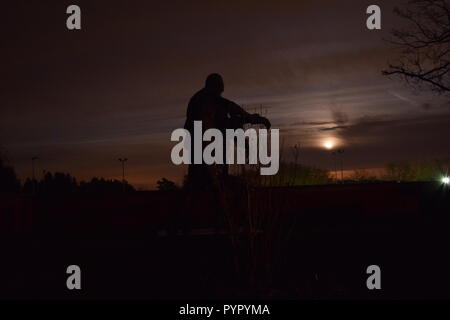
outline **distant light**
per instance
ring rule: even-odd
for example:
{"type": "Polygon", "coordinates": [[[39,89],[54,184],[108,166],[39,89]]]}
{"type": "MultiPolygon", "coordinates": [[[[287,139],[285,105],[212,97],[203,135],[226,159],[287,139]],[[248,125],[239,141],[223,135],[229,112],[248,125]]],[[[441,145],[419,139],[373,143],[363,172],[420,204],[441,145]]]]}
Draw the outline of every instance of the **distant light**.
{"type": "Polygon", "coordinates": [[[331,149],[334,147],[334,143],[331,141],[325,141],[323,145],[324,145],[325,148],[330,150],[331,149]]]}
{"type": "Polygon", "coordinates": [[[445,184],[449,184],[450,182],[450,178],[448,177],[443,177],[442,179],[442,183],[445,184]]]}

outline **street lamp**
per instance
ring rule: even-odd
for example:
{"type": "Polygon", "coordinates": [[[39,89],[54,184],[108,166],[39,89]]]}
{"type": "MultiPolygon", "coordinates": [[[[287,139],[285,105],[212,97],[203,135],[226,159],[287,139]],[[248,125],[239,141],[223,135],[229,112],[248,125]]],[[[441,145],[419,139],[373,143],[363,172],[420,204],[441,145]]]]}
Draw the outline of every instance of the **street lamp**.
{"type": "MultiPolygon", "coordinates": [[[[333,151],[332,150],[332,155],[336,156],[340,155],[340,161],[341,181],[343,181],[343,161],[342,154],[344,153],[344,149],[337,149],[333,151]]],[[[336,157],[334,163],[335,169],[336,183],[338,179],[338,160],[336,157]]]]}
{"type": "Polygon", "coordinates": [[[121,162],[122,166],[122,177],[123,191],[125,191],[125,162],[129,159],[125,158],[119,158],[118,160],[121,162]]]}
{"type": "Polygon", "coordinates": [[[447,177],[443,177],[441,181],[442,181],[442,183],[446,185],[450,184],[450,177],[446,176],[447,177]]]}
{"type": "Polygon", "coordinates": [[[336,180],[336,184],[338,181],[338,177],[337,160],[335,156],[334,158],[334,156],[338,155],[337,154],[336,150],[335,150],[331,152],[332,157],[333,156],[333,160],[334,174],[336,180]]]}
{"type": "Polygon", "coordinates": [[[337,153],[340,154],[341,173],[341,181],[343,181],[343,157],[344,149],[339,149],[338,148],[337,153]]]}

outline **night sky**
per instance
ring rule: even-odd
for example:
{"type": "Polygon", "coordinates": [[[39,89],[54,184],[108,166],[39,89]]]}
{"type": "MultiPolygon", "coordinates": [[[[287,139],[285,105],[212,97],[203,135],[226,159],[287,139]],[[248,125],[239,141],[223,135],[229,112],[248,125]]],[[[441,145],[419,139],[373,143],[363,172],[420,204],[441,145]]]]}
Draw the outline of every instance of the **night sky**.
{"type": "Polygon", "coordinates": [[[388,38],[390,29],[401,23],[392,11],[396,1],[375,1],[382,8],[382,31],[371,31],[366,28],[366,9],[373,1],[202,1],[11,1],[2,5],[0,145],[10,164],[14,166],[22,179],[31,175],[31,156],[38,156],[39,176],[43,170],[68,172],[80,179],[89,179],[94,176],[121,178],[120,157],[127,157],[127,180],[139,188],[152,188],[162,176],[180,182],[186,167],[173,165],[170,160],[170,135],[173,130],[183,126],[187,103],[192,95],[202,87],[206,76],[214,71],[222,74],[225,81],[224,96],[252,110],[261,104],[265,106],[273,128],[279,128],[285,147],[297,143],[301,145],[300,163],[330,168],[333,161],[323,146],[324,141],[332,139],[345,150],[345,169],[380,168],[392,161],[441,158],[449,156],[450,106],[448,97],[414,91],[398,79],[383,77],[381,71],[389,61],[395,61],[396,53],[383,38],[388,38]],[[82,31],[66,30],[66,6],[78,4],[82,11],[82,31]]]}

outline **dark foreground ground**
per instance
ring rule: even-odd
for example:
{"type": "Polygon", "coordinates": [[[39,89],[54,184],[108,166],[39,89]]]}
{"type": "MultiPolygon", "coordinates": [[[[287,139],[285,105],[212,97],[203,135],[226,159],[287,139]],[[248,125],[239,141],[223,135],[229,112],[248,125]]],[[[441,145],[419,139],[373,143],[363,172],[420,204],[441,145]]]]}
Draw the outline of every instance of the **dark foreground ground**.
{"type": "Polygon", "coordinates": [[[215,200],[208,194],[198,194],[205,201],[192,201],[187,205],[181,192],[142,192],[114,195],[59,195],[34,197],[12,194],[0,194],[0,298],[55,298],[60,299],[87,298],[191,299],[195,298],[346,299],[369,299],[450,298],[450,190],[436,183],[381,183],[375,184],[262,189],[250,191],[247,199],[245,192],[238,192],[230,202],[242,225],[253,226],[237,232],[232,243],[225,226],[216,233],[215,200]],[[73,264],[80,265],[82,272],[82,291],[69,291],[66,287],[66,267],[73,264]],[[381,268],[381,290],[368,290],[366,286],[366,268],[373,263],[381,268]]]}

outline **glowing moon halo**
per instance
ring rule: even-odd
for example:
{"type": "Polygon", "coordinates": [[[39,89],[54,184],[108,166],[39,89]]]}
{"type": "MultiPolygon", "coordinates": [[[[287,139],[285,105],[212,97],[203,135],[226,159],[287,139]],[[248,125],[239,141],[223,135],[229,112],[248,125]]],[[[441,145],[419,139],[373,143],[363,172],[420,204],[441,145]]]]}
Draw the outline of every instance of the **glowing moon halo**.
{"type": "Polygon", "coordinates": [[[333,141],[329,140],[326,140],[323,144],[323,145],[326,149],[331,150],[334,146],[334,145],[333,141]]]}

